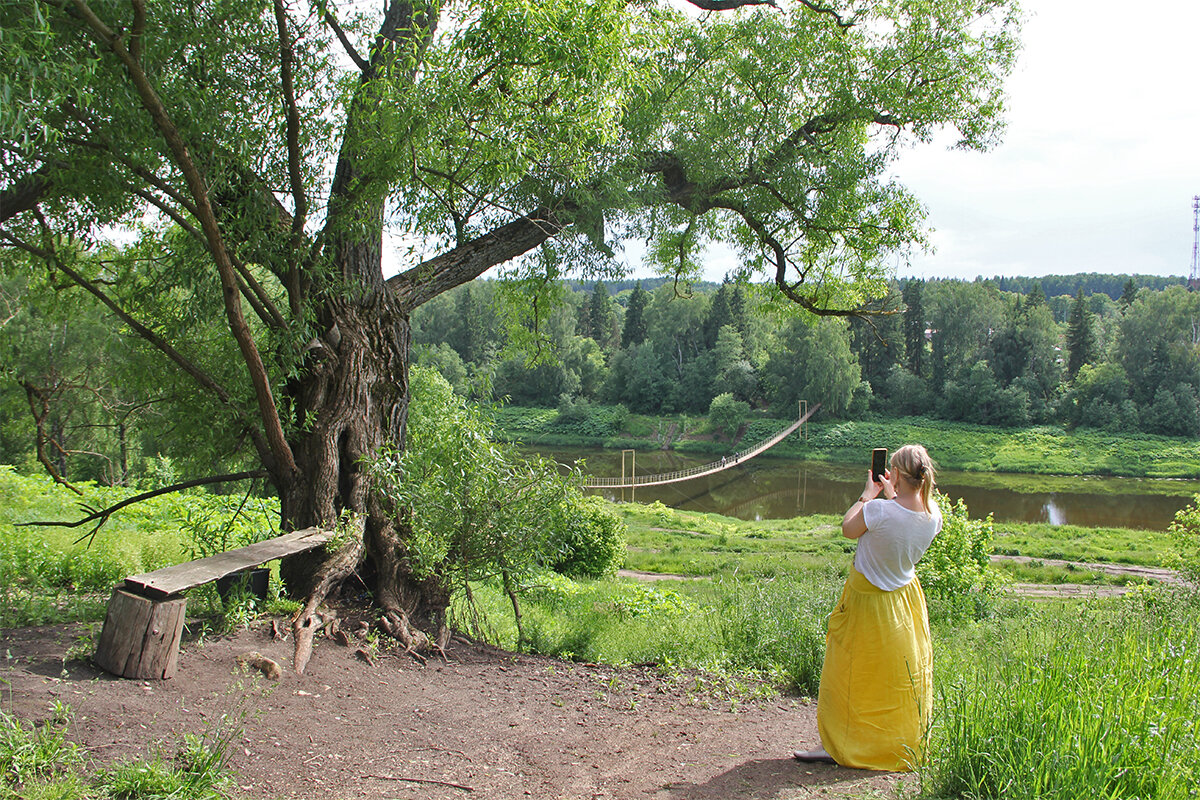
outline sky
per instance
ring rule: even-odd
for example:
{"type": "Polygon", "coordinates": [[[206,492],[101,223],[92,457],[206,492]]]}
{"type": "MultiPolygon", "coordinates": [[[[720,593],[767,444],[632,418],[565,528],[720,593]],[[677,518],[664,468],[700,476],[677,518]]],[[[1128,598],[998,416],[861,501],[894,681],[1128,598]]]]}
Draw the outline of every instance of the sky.
{"type": "Polygon", "coordinates": [[[894,173],[926,205],[935,253],[917,256],[897,272],[902,277],[1036,276],[1085,272],[1189,275],[1193,244],[1193,195],[1200,195],[1200,71],[1196,70],[1200,38],[1200,0],[1171,0],[1145,5],[1103,0],[1025,0],[1024,48],[1009,83],[1008,127],[1002,145],[986,153],[949,152],[942,146],[925,146],[902,157],[894,173]]]}
{"type": "MultiPolygon", "coordinates": [[[[1090,272],[1188,276],[1193,245],[1193,196],[1200,195],[1200,71],[1196,70],[1200,38],[1200,0],[1166,0],[1144,5],[1108,0],[1024,0],[1023,49],[1008,83],[1007,129],[1002,144],[985,153],[948,150],[952,137],[909,151],[896,163],[894,174],[925,205],[933,252],[914,254],[910,264],[894,263],[897,277],[957,278],[1030,276],[1090,272]]],[[[719,281],[734,265],[732,252],[716,246],[709,251],[704,278],[719,281]]],[[[653,275],[653,270],[638,264],[644,249],[640,242],[626,241],[623,258],[635,278],[653,275]]]]}
{"type": "MultiPolygon", "coordinates": [[[[1023,50],[1008,82],[1007,128],[1002,145],[982,153],[949,150],[952,135],[904,154],[893,173],[925,206],[933,251],[893,265],[899,277],[967,279],[1093,272],[1188,276],[1191,266],[1194,233],[1193,196],[1200,195],[1200,71],[1196,70],[1200,38],[1200,0],[1167,0],[1144,6],[1111,0],[1024,0],[1023,50]]],[[[703,277],[718,281],[733,266],[732,253],[713,248],[703,277]]],[[[628,249],[636,257],[636,243],[628,249]]]]}

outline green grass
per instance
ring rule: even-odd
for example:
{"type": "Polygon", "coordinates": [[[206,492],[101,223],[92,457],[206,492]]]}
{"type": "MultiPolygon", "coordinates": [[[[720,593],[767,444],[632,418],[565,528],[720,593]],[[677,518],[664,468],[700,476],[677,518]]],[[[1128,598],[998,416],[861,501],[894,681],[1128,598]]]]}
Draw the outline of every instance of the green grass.
{"type": "MultiPolygon", "coordinates": [[[[921,442],[932,452],[943,469],[985,473],[993,472],[1041,475],[1087,475],[1162,478],[1200,478],[1200,447],[1195,439],[1138,434],[1121,434],[1091,429],[1066,430],[1053,426],[1006,429],[918,417],[894,419],[875,419],[810,423],[806,440],[794,435],[771,450],[775,456],[859,464],[863,454],[878,446],[896,447],[909,442],[921,442]]],[[[629,414],[622,431],[604,437],[583,436],[555,427],[556,410],[506,406],[498,412],[497,423],[502,437],[532,445],[565,446],[633,447],[640,449],[658,446],[654,433],[679,417],[649,417],[629,414]]],[[[786,421],[759,417],[751,420],[744,438],[735,444],[683,438],[672,446],[682,452],[724,453],[746,447],[778,430],[786,421]]],[[[703,417],[692,417],[689,430],[699,430],[703,417]]],[[[1180,486],[1179,494],[1190,494],[1194,489],[1180,486]]]]}
{"type": "Polygon", "coordinates": [[[1087,562],[1104,562],[1148,566],[1175,567],[1177,562],[1177,548],[1176,535],[1171,532],[1120,528],[1091,528],[1070,525],[1054,526],[1044,523],[996,523],[993,552],[1004,554],[1087,562]]]}
{"type": "MultiPolygon", "coordinates": [[[[621,665],[652,663],[668,674],[694,669],[725,678],[739,677],[808,696],[816,695],[824,649],[824,622],[836,600],[841,577],[829,569],[764,580],[732,578],[643,583],[631,580],[574,581],[549,574],[520,602],[529,651],[575,661],[621,665]]],[[[499,646],[516,649],[517,632],[508,600],[496,585],[480,584],[471,590],[476,605],[472,610],[460,597],[453,612],[458,626],[476,626],[477,632],[499,646]]]]}
{"type": "Polygon", "coordinates": [[[156,753],[145,759],[138,759],[98,768],[88,763],[83,750],[68,739],[71,717],[68,707],[57,705],[50,719],[39,725],[29,725],[0,709],[0,798],[29,800],[217,800],[228,797],[226,790],[232,776],[224,765],[228,738],[184,736],[174,756],[156,753]]]}
{"type": "MultiPolygon", "coordinates": [[[[91,530],[86,526],[78,528],[20,524],[37,521],[74,521],[89,513],[82,507],[103,508],[135,494],[138,490],[81,484],[82,498],[43,475],[22,475],[0,464],[0,628],[102,619],[111,589],[126,576],[191,559],[196,550],[222,534],[244,498],[238,495],[215,495],[202,492],[166,495],[129,506],[113,516],[93,537],[77,541],[91,530]]],[[[226,537],[268,536],[279,518],[275,501],[248,502],[226,537]]],[[[190,610],[201,613],[222,611],[211,587],[200,587],[190,610]]]]}
{"type": "Polygon", "coordinates": [[[938,682],[941,697],[931,740],[932,757],[921,777],[922,798],[1154,798],[1160,800],[1194,797],[1200,792],[1200,665],[1196,599],[1160,590],[1144,590],[1122,599],[1053,606],[1027,612],[1017,624],[990,624],[940,644],[938,682]]]}

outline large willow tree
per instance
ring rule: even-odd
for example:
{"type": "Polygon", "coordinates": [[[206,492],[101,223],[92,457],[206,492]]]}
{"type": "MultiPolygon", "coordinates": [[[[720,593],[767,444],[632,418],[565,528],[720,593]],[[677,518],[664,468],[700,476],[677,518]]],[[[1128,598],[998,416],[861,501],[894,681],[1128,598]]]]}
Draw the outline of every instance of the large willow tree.
{"type": "MultiPolygon", "coordinates": [[[[886,260],[923,240],[921,206],[887,171],[903,148],[942,130],[956,131],[961,147],[984,148],[999,134],[1003,79],[1012,64],[1017,23],[1014,0],[694,0],[670,4],[643,0],[502,0],[471,2],[284,0],[0,0],[0,244],[11,251],[5,267],[43,263],[69,303],[84,291],[108,308],[113,324],[150,347],[175,374],[161,379],[207,422],[195,445],[256,462],[281,496],[284,527],[331,526],[348,510],[359,520],[384,627],[409,643],[444,634],[447,591],[437,578],[414,578],[406,551],[409,524],[373,492],[367,462],[383,445],[404,446],[408,401],[409,317],[422,302],[504,264],[531,321],[544,317],[548,286],[567,268],[601,273],[615,243],[640,240],[663,270],[692,274],[713,241],[729,244],[741,259],[743,279],[766,280],[782,299],[817,315],[845,315],[885,292],[886,260]],[[98,242],[115,236],[126,244],[97,258],[98,242]]],[[[320,593],[337,574],[331,561],[292,572],[320,593]]]]}

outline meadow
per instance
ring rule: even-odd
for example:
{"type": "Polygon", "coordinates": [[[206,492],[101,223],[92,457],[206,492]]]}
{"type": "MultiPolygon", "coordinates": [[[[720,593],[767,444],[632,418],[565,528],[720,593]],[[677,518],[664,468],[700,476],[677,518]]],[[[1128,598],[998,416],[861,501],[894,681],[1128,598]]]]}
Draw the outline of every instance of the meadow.
{"type": "MultiPolygon", "coordinates": [[[[981,565],[973,547],[1041,558],[1176,566],[1176,533],[1015,525],[998,528],[964,516],[948,540],[962,541],[957,552],[930,557],[929,583],[938,697],[930,727],[930,755],[911,790],[923,798],[1188,798],[1200,791],[1195,755],[1200,749],[1199,599],[1192,592],[1145,584],[1121,598],[1032,602],[1004,592],[1005,576],[981,565]],[[965,580],[958,572],[965,562],[972,572],[965,580]]],[[[657,581],[618,577],[579,581],[552,573],[539,574],[524,591],[525,649],[570,660],[626,665],[649,663],[699,696],[733,705],[780,693],[799,696],[815,694],[823,654],[825,617],[835,601],[853,550],[829,515],[756,523],[657,506],[611,506],[626,527],[627,569],[671,577],[657,581]]],[[[89,541],[76,541],[88,529],[16,526],[22,521],[75,518],[79,502],[100,507],[130,492],[89,485],[80,499],[40,476],[25,476],[0,468],[0,628],[79,621],[95,632],[110,589],[122,576],[271,534],[273,502],[234,495],[193,494],[161,497],[117,515],[89,541]]],[[[34,728],[7,715],[0,704],[0,796],[183,798],[220,796],[220,742],[184,742],[182,762],[148,761],[124,772],[91,769],[69,742],[69,709],[60,709],[61,724],[34,728]],[[157,788],[129,787],[139,775],[157,788]],[[58,787],[39,796],[28,786],[58,787]]],[[[509,599],[497,585],[473,586],[474,607],[460,599],[455,608],[456,624],[507,648],[518,644],[509,599]]],[[[286,603],[232,613],[204,588],[188,608],[215,626],[239,624],[256,613],[284,611],[286,603]]],[[[1080,581],[1079,572],[1032,568],[1043,582],[1080,581]]],[[[86,640],[73,655],[90,652],[86,640]]]]}
{"type": "MultiPolygon", "coordinates": [[[[1003,428],[919,417],[812,422],[804,439],[795,434],[771,450],[775,456],[856,464],[864,453],[883,443],[920,442],[927,447],[943,469],[982,473],[1002,472],[1043,476],[1086,475],[1172,478],[1200,478],[1200,449],[1193,438],[1114,432],[1083,428],[1069,430],[1055,426],[1003,428]]],[[[554,409],[508,406],[496,410],[497,428],[507,439],[533,445],[647,449],[667,444],[677,451],[720,454],[742,449],[777,432],[788,421],[754,415],[747,418],[741,435],[734,444],[713,432],[705,417],[680,415],[656,417],[626,413],[619,407],[597,405],[565,417],[554,409]]]]}

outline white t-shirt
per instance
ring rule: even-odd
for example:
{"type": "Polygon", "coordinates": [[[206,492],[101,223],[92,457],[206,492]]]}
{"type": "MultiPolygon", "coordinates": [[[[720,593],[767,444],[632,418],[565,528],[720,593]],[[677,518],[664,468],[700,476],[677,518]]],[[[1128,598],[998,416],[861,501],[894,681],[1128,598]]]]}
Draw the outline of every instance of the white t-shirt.
{"type": "Polygon", "coordinates": [[[884,591],[893,591],[907,585],[915,576],[915,565],[923,555],[942,526],[942,515],[936,503],[932,503],[932,515],[908,509],[893,500],[875,498],[862,507],[867,530],[858,540],[854,562],[855,568],[875,586],[884,591]]]}

